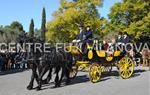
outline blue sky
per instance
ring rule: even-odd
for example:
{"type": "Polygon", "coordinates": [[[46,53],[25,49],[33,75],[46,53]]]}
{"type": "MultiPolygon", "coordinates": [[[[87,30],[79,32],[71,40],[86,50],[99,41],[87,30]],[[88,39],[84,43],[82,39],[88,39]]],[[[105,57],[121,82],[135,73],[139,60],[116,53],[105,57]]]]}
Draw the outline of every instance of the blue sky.
{"type": "MultiPolygon", "coordinates": [[[[34,19],[35,25],[36,28],[40,28],[41,22],[41,12],[43,7],[47,8],[46,9],[47,17],[47,21],[50,21],[52,18],[51,14],[59,7],[59,1],[61,0],[1,0],[0,5],[0,25],[8,25],[13,21],[18,21],[22,23],[24,27],[25,30],[28,31],[29,24],[32,17],[34,19]]],[[[99,11],[101,15],[102,16],[106,18],[108,18],[107,15],[109,12],[110,8],[114,3],[122,1],[120,0],[104,0],[104,3],[102,8],[99,8],[99,11]]]]}

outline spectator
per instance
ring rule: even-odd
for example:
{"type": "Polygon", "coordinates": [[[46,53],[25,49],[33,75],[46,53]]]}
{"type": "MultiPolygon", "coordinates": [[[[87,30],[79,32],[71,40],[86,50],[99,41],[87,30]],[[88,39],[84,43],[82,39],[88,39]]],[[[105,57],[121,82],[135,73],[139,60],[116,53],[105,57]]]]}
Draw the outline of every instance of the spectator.
{"type": "Polygon", "coordinates": [[[103,41],[102,50],[103,50],[107,51],[109,46],[108,41],[109,40],[105,39],[103,41]]]}
{"type": "Polygon", "coordinates": [[[3,63],[3,58],[0,54],[0,73],[2,71],[3,63]]]}
{"type": "Polygon", "coordinates": [[[148,49],[146,48],[145,47],[142,51],[143,64],[141,65],[145,66],[148,66],[148,49]]]}

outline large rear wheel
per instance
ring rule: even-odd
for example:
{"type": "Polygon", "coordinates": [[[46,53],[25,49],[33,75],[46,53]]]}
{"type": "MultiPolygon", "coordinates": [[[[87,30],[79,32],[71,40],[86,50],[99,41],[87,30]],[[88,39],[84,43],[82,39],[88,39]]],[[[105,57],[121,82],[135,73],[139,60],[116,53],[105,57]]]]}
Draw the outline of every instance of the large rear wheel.
{"type": "Polygon", "coordinates": [[[124,79],[127,79],[131,77],[134,71],[134,61],[129,57],[123,57],[119,62],[118,67],[119,65],[119,72],[120,76],[124,79]]]}

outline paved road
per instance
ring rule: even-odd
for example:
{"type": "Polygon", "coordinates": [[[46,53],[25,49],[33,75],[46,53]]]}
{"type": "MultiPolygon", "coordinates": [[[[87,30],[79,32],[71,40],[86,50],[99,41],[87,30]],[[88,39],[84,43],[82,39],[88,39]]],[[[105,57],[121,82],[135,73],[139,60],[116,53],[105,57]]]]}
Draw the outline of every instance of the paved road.
{"type": "Polygon", "coordinates": [[[150,71],[145,70],[148,68],[138,68],[135,72],[134,78],[133,76],[132,78],[125,80],[121,79],[118,75],[117,77],[117,73],[113,72],[114,74],[111,76],[106,76],[101,79],[101,82],[93,84],[88,79],[87,73],[82,72],[78,74],[78,76],[74,79],[72,80],[72,84],[67,86],[65,86],[58,88],[53,89],[54,84],[52,83],[43,87],[43,90],[39,91],[33,90],[30,91],[26,90],[26,87],[30,79],[31,71],[26,71],[15,73],[3,75],[0,76],[0,95],[150,95],[150,71]]]}

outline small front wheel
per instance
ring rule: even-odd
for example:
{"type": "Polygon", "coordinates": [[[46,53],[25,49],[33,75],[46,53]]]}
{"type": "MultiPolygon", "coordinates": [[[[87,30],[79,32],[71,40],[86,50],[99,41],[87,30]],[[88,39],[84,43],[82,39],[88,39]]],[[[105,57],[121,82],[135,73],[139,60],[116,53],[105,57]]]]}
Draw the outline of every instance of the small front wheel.
{"type": "Polygon", "coordinates": [[[100,65],[96,63],[93,63],[90,68],[89,73],[90,80],[92,83],[96,83],[96,82],[100,81],[101,77],[102,70],[100,65]]]}

